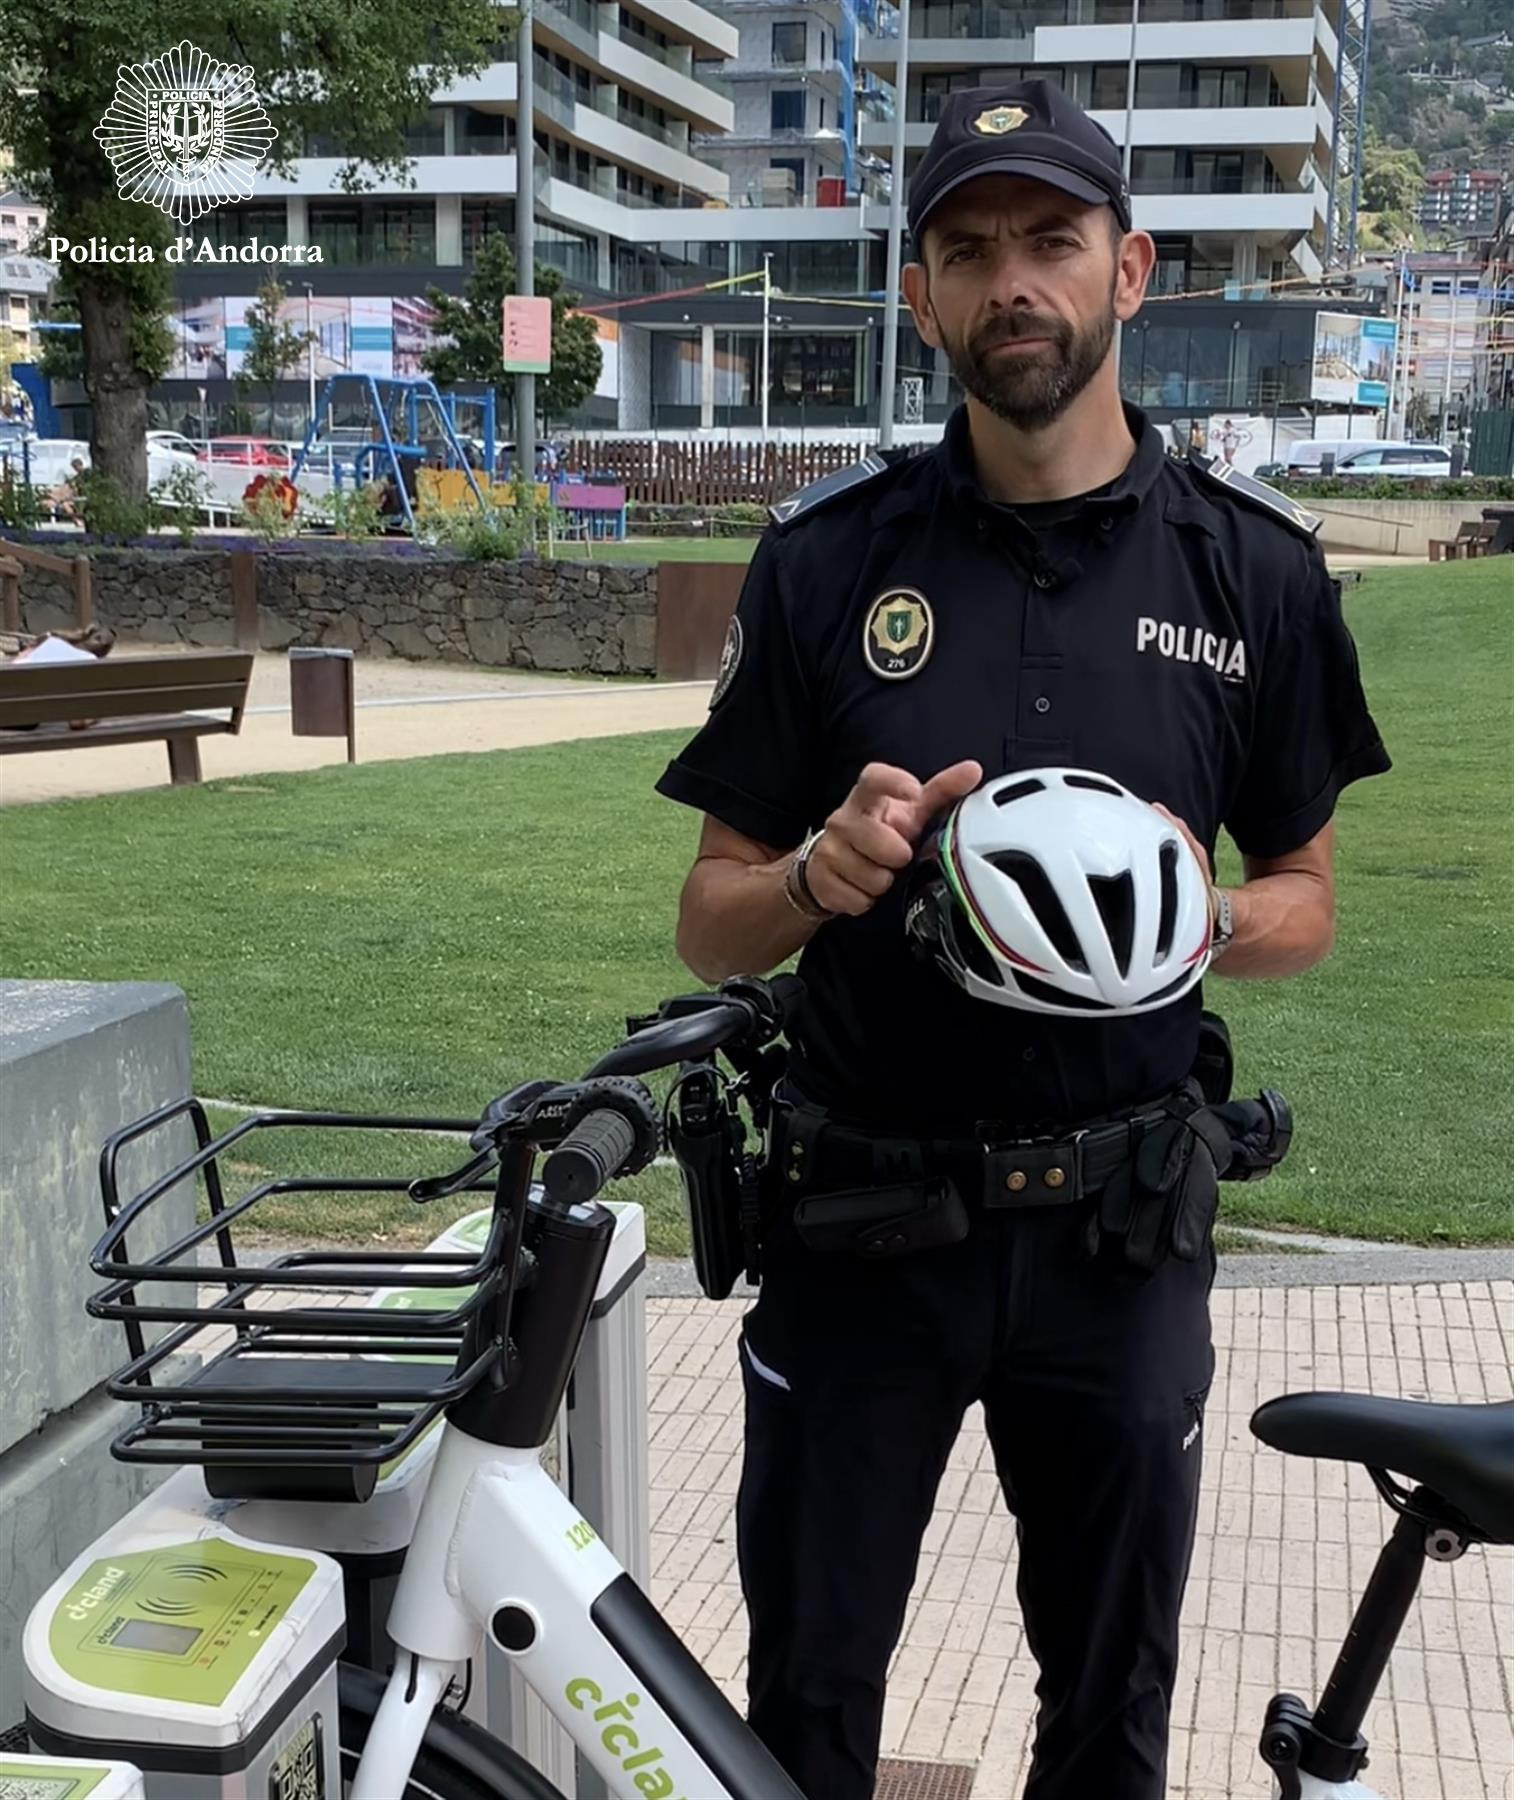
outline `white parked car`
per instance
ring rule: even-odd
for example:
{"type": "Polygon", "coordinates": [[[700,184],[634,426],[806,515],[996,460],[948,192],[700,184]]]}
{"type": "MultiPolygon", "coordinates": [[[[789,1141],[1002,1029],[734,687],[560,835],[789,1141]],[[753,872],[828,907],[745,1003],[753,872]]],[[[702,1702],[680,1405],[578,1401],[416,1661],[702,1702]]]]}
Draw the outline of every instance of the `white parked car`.
{"type": "Polygon", "coordinates": [[[1337,462],[1336,473],[1343,476],[1384,477],[1450,477],[1452,459],[1450,450],[1440,445],[1388,443],[1353,452],[1337,462]]]}
{"type": "Polygon", "coordinates": [[[170,430],[149,430],[146,434],[146,441],[149,451],[156,449],[168,450],[197,459],[197,447],[193,440],[178,432],[170,430]]]}

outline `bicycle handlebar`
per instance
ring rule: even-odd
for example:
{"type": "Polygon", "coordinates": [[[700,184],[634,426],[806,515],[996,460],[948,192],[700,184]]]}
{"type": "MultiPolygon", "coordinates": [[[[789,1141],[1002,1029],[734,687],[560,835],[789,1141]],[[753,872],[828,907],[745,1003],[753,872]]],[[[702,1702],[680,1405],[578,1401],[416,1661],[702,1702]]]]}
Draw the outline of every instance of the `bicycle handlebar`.
{"type": "Polygon", "coordinates": [[[739,976],[725,981],[717,993],[682,996],[664,1003],[658,1014],[639,1024],[622,1043],[603,1055],[587,1072],[585,1079],[647,1073],[686,1059],[692,1060],[745,1039],[745,1047],[756,1051],[789,1029],[796,1019],[804,993],[803,983],[795,975],[780,975],[767,980],[739,976]]]}
{"type": "Polygon", "coordinates": [[[631,1158],[636,1148],[636,1133],[629,1118],[619,1110],[601,1108],[591,1112],[575,1126],[543,1163],[542,1182],[549,1200],[562,1208],[593,1201],[604,1187],[631,1158]]]}

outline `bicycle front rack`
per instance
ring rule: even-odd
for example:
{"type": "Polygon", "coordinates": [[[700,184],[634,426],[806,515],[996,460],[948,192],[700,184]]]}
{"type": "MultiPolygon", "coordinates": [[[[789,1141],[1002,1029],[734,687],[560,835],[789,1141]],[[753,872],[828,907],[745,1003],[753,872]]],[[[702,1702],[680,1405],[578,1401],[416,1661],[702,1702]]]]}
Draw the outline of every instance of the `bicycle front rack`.
{"type": "MultiPolygon", "coordinates": [[[[111,1453],[124,1461],[203,1465],[213,1494],[362,1499],[371,1493],[381,1466],[394,1461],[422,1437],[444,1408],[491,1374],[505,1354],[499,1324],[514,1276],[515,1249],[509,1212],[496,1212],[480,1252],[296,1250],[257,1264],[237,1258],[236,1232],[270,1196],[320,1192],[405,1193],[406,1177],[272,1177],[229,1202],[223,1175],[225,1153],[257,1132],[286,1128],[470,1134],[478,1121],[298,1112],[260,1112],[213,1137],[203,1102],[191,1097],[167,1105],[113,1134],[101,1152],[101,1183],[107,1229],[89,1259],[93,1272],[109,1283],[86,1302],[90,1316],[124,1324],[130,1359],[106,1384],[111,1397],[140,1404],[140,1417],[114,1438],[111,1453]],[[197,1148],[129,1199],[122,1200],[118,1172],[123,1151],[184,1118],[193,1126],[197,1148]],[[165,1199],[198,1176],[204,1180],[209,1216],[144,1260],[133,1260],[126,1240],[165,1199]],[[396,1294],[424,1289],[427,1304],[411,1310],[396,1294]],[[469,1329],[488,1308],[496,1308],[487,1328],[469,1329]],[[209,1243],[215,1255],[203,1263],[196,1254],[209,1243]],[[161,1291],[146,1299],[137,1291],[148,1283],[161,1291]],[[148,1326],[169,1328],[149,1343],[148,1326]]],[[[492,1181],[463,1190],[494,1194],[492,1181]]]]}

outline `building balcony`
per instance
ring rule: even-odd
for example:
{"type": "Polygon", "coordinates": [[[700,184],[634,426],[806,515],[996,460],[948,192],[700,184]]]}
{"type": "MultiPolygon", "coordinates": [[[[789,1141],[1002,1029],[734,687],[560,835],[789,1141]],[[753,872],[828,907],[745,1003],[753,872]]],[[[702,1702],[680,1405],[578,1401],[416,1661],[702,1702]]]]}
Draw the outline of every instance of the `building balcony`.
{"type": "MultiPolygon", "coordinates": [[[[911,67],[1026,62],[1060,66],[1126,62],[1130,52],[1128,13],[1124,24],[1087,22],[1089,7],[1078,8],[1077,1],[1041,7],[1017,7],[978,0],[955,15],[950,29],[932,29],[942,21],[927,14],[921,26],[911,11],[911,67]]],[[[1182,18],[1164,21],[1153,0],[1143,0],[1141,21],[1135,32],[1137,61],[1281,61],[1313,58],[1317,38],[1313,16],[1288,16],[1280,10],[1243,19],[1182,18]]],[[[865,66],[887,69],[896,66],[898,33],[859,33],[856,60],[865,66]]]]}
{"type": "MultiPolygon", "coordinates": [[[[1283,149],[1313,146],[1316,135],[1316,118],[1312,107],[1163,107],[1136,108],[1133,119],[1133,145],[1137,148],[1283,149]]],[[[892,141],[893,124],[885,120],[863,119],[859,141],[864,149],[887,151],[892,141]]],[[[932,122],[909,120],[905,130],[906,149],[925,149],[935,128],[932,122]]],[[[1117,144],[1124,144],[1125,112],[1095,110],[1089,114],[1111,134],[1117,144]]]]}
{"type": "Polygon", "coordinates": [[[729,63],[722,69],[720,79],[726,83],[768,82],[778,85],[817,81],[836,88],[851,80],[850,73],[837,57],[812,54],[804,58],[790,61],[771,58],[767,60],[729,63]]]}
{"type": "MultiPolygon", "coordinates": [[[[1202,193],[1174,182],[1160,192],[1135,194],[1131,203],[1135,228],[1154,234],[1170,235],[1213,234],[1225,236],[1252,235],[1288,239],[1305,236],[1316,227],[1317,215],[1314,193],[1300,189],[1243,193],[1202,193]]],[[[887,229],[888,209],[884,203],[868,207],[866,217],[869,227],[882,231],[887,229]]]]}

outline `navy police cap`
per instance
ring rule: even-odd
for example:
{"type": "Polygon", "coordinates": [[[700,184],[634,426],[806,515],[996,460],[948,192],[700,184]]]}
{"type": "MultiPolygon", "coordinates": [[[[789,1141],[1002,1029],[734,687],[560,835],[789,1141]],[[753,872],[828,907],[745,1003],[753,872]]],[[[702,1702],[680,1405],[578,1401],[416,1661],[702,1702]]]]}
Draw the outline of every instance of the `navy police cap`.
{"type": "Polygon", "coordinates": [[[1125,231],[1131,228],[1129,192],[1123,177],[1121,155],[1111,136],[1058,87],[1041,79],[1011,85],[958,90],[945,97],[932,140],[910,183],[907,209],[909,230],[917,248],[925,222],[941,200],[968,181],[993,173],[1016,175],[1046,182],[1087,203],[1109,203],[1125,231]]]}

